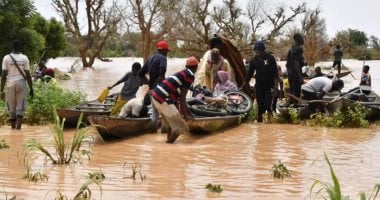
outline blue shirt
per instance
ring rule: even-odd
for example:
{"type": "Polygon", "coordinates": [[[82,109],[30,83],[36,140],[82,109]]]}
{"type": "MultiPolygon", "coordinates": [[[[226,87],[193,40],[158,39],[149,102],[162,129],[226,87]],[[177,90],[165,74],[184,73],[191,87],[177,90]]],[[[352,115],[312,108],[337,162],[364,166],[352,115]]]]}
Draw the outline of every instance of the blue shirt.
{"type": "Polygon", "coordinates": [[[157,53],[156,54],[150,57],[140,70],[139,70],[138,74],[142,79],[148,72],[149,76],[149,89],[153,89],[157,84],[158,79],[161,75],[164,79],[165,75],[167,66],[167,58],[163,54],[157,53]]]}
{"type": "Polygon", "coordinates": [[[162,103],[166,101],[169,103],[172,103],[178,100],[179,96],[180,98],[181,89],[189,89],[194,80],[194,76],[193,72],[189,69],[185,69],[183,70],[178,72],[171,76],[170,76],[156,86],[151,92],[152,97],[159,102],[162,103]]]}

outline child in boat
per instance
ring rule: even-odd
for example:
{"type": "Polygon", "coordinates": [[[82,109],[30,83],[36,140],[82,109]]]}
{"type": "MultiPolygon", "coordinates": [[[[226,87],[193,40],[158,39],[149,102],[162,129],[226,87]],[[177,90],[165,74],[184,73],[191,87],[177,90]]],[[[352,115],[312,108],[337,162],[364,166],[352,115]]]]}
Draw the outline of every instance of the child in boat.
{"type": "Polygon", "coordinates": [[[237,91],[238,89],[238,88],[235,83],[234,83],[230,81],[228,76],[229,76],[227,72],[222,70],[221,70],[217,72],[217,83],[213,92],[214,97],[215,96],[219,96],[223,95],[224,92],[229,91],[237,91]]]}
{"type": "Polygon", "coordinates": [[[363,71],[361,77],[360,85],[369,86],[371,86],[371,75],[370,77],[369,71],[370,67],[368,65],[364,65],[366,66],[363,66],[363,71]]]}

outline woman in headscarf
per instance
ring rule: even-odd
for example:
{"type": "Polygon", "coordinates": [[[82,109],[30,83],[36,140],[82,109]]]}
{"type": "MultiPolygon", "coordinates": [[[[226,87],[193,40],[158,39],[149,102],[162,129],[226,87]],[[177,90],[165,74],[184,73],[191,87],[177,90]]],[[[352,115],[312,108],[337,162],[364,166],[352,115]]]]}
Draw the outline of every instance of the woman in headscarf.
{"type": "Polygon", "coordinates": [[[217,72],[217,83],[214,89],[213,94],[214,96],[218,96],[222,95],[225,91],[237,91],[238,89],[236,84],[229,80],[229,76],[227,72],[222,70],[221,70],[217,72]]]}

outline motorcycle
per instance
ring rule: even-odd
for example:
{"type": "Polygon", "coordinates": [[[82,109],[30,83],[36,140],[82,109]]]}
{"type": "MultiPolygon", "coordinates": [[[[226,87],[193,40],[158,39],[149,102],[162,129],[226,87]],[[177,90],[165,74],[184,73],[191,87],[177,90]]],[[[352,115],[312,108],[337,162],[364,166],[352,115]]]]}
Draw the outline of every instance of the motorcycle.
{"type": "Polygon", "coordinates": [[[251,99],[248,95],[241,91],[226,91],[219,96],[213,96],[212,92],[205,88],[203,88],[196,86],[198,87],[192,87],[189,89],[193,92],[192,97],[187,102],[190,107],[191,111],[195,114],[201,116],[207,116],[211,117],[214,116],[218,116],[235,115],[244,114],[250,111],[253,104],[251,99]]]}

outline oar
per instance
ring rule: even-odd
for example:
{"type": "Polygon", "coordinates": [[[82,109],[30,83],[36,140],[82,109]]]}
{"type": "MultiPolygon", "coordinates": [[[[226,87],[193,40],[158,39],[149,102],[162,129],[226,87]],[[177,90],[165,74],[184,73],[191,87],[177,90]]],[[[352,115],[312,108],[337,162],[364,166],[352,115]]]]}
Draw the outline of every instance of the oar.
{"type": "MultiPolygon", "coordinates": [[[[343,63],[342,61],[341,63],[342,67],[348,71],[350,71],[343,63]]],[[[353,74],[351,70],[350,75],[355,79],[353,80],[357,80],[355,76],[353,74]]]]}

